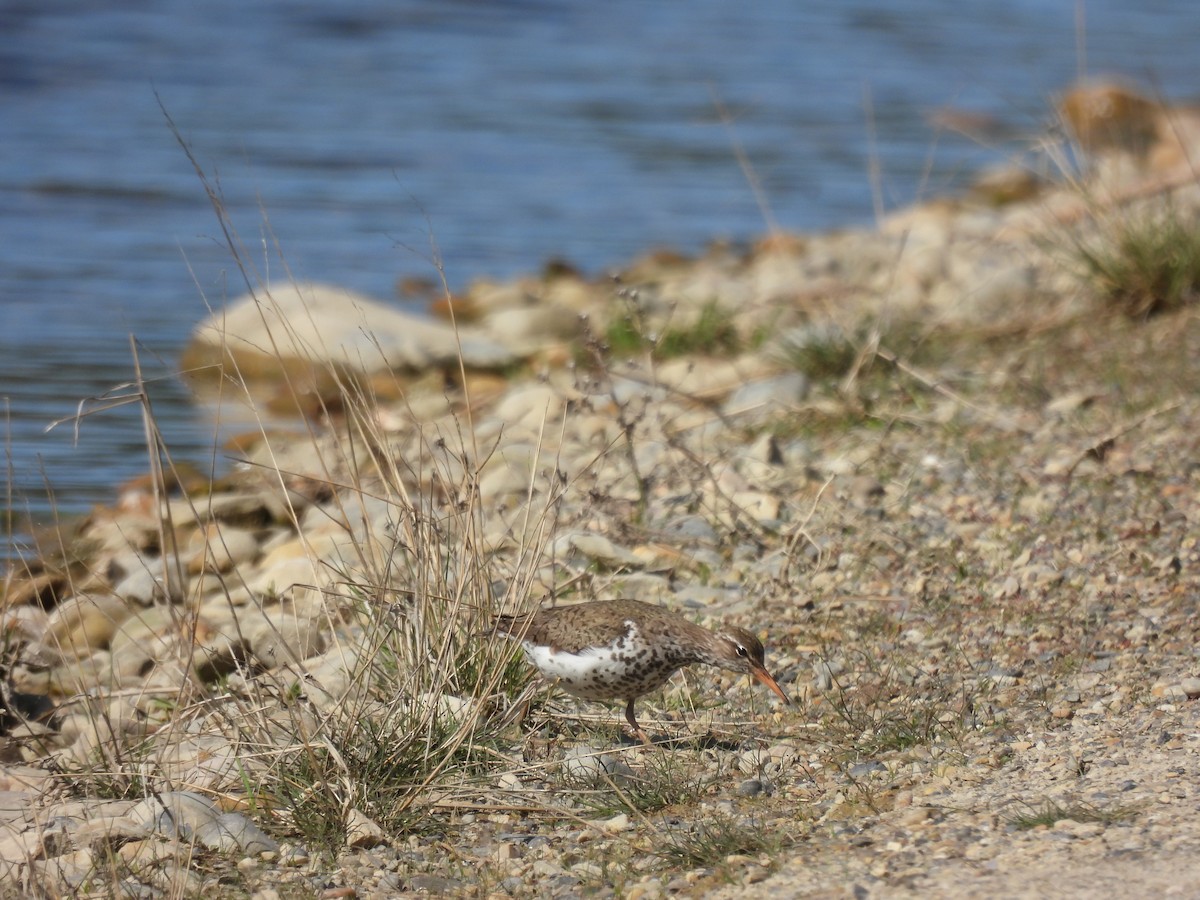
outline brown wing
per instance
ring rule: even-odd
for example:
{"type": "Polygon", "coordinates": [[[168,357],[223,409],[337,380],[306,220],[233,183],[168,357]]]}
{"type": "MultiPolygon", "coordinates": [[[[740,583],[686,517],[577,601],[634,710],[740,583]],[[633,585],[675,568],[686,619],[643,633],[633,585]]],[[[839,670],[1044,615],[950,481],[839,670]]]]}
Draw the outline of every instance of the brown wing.
{"type": "Polygon", "coordinates": [[[630,622],[641,622],[645,617],[654,615],[658,608],[632,600],[600,601],[543,609],[529,616],[499,616],[497,622],[499,629],[516,637],[524,630],[525,639],[550,646],[555,650],[577,653],[591,646],[610,644],[630,634],[630,622]],[[524,624],[531,617],[528,628],[524,624]]]}

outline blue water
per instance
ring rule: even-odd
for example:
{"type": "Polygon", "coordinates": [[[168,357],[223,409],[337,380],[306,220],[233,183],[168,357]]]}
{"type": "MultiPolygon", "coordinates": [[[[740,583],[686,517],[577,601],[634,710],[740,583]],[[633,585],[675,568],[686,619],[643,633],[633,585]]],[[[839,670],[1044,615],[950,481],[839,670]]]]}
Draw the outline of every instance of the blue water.
{"type": "Polygon", "coordinates": [[[1049,118],[1047,99],[1084,71],[1125,73],[1176,100],[1196,92],[1196,17],[1192,3],[870,0],[816,4],[784,0],[660,2],[468,2],[464,0],[113,2],[95,6],[57,0],[23,0],[0,5],[0,384],[9,506],[40,521],[113,499],[113,486],[147,467],[141,429],[133,407],[95,415],[45,434],[47,424],[133,376],[131,334],[173,454],[203,462],[214,457],[211,424],[170,374],[191,325],[243,286],[203,187],[167,122],[167,113],[215,186],[259,273],[338,283],[387,299],[404,275],[437,276],[429,259],[433,237],[452,287],[537,269],[549,257],[561,257],[597,274],[657,245],[696,252],[715,237],[747,241],[767,229],[733,148],[745,149],[780,226],[801,231],[871,222],[874,211],[868,164],[878,157],[887,207],[957,188],[972,171],[1018,146],[986,150],[928,127],[926,114],[944,105],[995,116],[1018,133],[1036,134],[1049,118]],[[1085,40],[1079,41],[1077,10],[1084,10],[1085,40]]]}

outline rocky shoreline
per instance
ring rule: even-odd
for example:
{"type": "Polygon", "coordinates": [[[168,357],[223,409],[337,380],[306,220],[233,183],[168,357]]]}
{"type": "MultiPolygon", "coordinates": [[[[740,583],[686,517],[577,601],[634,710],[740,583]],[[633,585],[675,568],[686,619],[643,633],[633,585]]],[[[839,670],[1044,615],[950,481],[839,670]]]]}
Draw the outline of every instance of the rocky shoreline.
{"type": "Polygon", "coordinates": [[[1200,191],[1187,163],[1190,115],[1099,86],[1065,97],[1061,111],[1092,160],[1088,175],[1030,185],[1027,168],[988,178],[972,196],[902,210],[875,229],[810,236],[772,234],[747,251],[718,245],[698,260],[653,253],[608,280],[589,281],[560,263],[535,276],[438,300],[428,321],[329,286],[266,285],[199,326],[183,363],[207,401],[242,404],[262,424],[231,442],[236,469],[215,481],[171,466],[123,489],[116,505],[39,538],[40,553],[4,579],[5,709],[0,789],[0,876],[9,896],[390,896],[407,890],[481,896],[828,896],[1141,895],[1153,887],[1198,896],[1196,603],[1200,602],[1200,349],[1195,306],[1115,312],[1080,269],[1080,252],[1149,209],[1196,222],[1200,191]],[[800,704],[784,709],[725,672],[693,671],[639,707],[662,749],[621,742],[618,710],[573,701],[534,680],[510,647],[485,637],[492,612],[625,596],[665,605],[708,624],[728,618],[764,637],[771,669],[800,704]]]}

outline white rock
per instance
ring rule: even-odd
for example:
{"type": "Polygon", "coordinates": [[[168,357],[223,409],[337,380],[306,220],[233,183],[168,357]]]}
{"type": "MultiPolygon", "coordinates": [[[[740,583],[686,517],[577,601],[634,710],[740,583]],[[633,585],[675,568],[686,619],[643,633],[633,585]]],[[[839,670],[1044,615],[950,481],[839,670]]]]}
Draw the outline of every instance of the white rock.
{"type": "Polygon", "coordinates": [[[809,377],[802,372],[792,371],[772,377],[749,382],[736,388],[723,405],[722,410],[726,416],[751,418],[757,422],[779,414],[794,411],[807,395],[810,388],[809,377]]]}
{"type": "Polygon", "coordinates": [[[185,563],[187,571],[193,575],[204,571],[227,572],[235,566],[248,561],[258,554],[259,541],[251,531],[227,525],[221,526],[213,523],[193,533],[188,545],[188,555],[185,563]]]}
{"type": "Polygon", "coordinates": [[[560,426],[559,422],[563,405],[563,399],[556,389],[547,384],[534,383],[530,385],[513,390],[506,394],[492,412],[493,417],[504,424],[506,433],[515,428],[526,429],[536,434],[546,425],[553,431],[557,431],[560,426]]]}
{"type": "Polygon", "coordinates": [[[200,793],[188,791],[170,791],[158,793],[135,804],[126,814],[129,819],[141,825],[159,829],[168,818],[178,825],[194,829],[206,823],[214,822],[220,815],[220,810],[212,800],[200,793]]]}
{"type": "Polygon", "coordinates": [[[242,853],[257,854],[276,851],[280,845],[242,813],[224,813],[211,820],[203,822],[195,826],[194,835],[196,842],[212,850],[224,853],[242,853]]]}
{"type": "Polygon", "coordinates": [[[295,285],[283,282],[257,294],[240,296],[196,327],[191,338],[193,346],[219,348],[270,358],[277,354],[323,363],[336,363],[369,372],[387,369],[420,369],[457,363],[460,349],[465,363],[471,367],[494,368],[514,362],[515,354],[476,330],[460,326],[457,335],[450,325],[424,317],[413,315],[344,288],[320,284],[295,285]]]}

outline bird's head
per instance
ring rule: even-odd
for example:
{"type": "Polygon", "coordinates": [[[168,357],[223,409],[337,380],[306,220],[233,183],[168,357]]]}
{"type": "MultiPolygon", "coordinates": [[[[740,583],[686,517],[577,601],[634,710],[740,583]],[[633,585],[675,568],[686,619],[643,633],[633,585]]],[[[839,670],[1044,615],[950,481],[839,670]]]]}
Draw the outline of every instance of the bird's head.
{"type": "Polygon", "coordinates": [[[713,663],[732,671],[748,674],[771,689],[786,704],[790,704],[790,699],[767,670],[765,664],[765,650],[760,640],[748,630],[734,626],[725,626],[718,635],[718,643],[713,663]]]}

